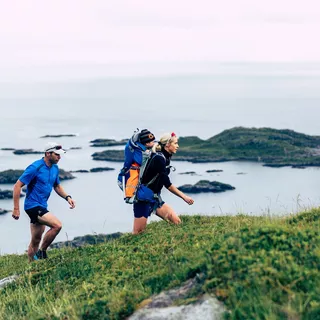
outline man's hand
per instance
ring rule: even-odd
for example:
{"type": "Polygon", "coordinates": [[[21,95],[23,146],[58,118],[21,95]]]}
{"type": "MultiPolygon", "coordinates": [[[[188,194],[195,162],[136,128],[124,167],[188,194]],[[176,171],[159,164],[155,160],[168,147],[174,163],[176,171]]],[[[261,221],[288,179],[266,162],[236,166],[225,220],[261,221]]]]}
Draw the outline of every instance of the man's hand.
{"type": "Polygon", "coordinates": [[[12,216],[15,220],[18,220],[20,216],[20,212],[19,208],[15,208],[13,211],[12,216]]]}
{"type": "Polygon", "coordinates": [[[70,197],[68,197],[68,200],[67,200],[70,206],[70,210],[71,209],[75,208],[75,201],[70,197]]]}
{"type": "Polygon", "coordinates": [[[190,205],[191,205],[195,202],[194,201],[191,197],[185,195],[183,199],[184,201],[190,205]]]}

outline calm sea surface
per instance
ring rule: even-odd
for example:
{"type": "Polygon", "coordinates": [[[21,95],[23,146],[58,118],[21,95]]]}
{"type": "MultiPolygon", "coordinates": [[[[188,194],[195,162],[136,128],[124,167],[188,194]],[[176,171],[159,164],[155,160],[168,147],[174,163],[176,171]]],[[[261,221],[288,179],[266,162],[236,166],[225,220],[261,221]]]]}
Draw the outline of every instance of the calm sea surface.
{"type": "MultiPolygon", "coordinates": [[[[116,184],[116,177],[121,163],[93,161],[90,154],[107,148],[91,148],[89,141],[98,138],[111,138],[120,139],[130,137],[135,128],[148,128],[158,136],[167,131],[174,131],[180,136],[195,135],[205,139],[235,126],[286,128],[313,135],[320,135],[319,119],[320,113],[320,76],[316,74],[238,74],[229,74],[136,78],[112,78],[85,81],[18,84],[0,84],[0,148],[31,148],[41,151],[46,141],[57,141],[67,148],[78,147],[82,149],[71,150],[61,159],[59,166],[66,170],[88,169],[101,166],[114,167],[114,171],[99,173],[74,173],[77,178],[70,181],[63,181],[63,185],[78,203],[76,209],[70,211],[66,202],[53,193],[49,201],[49,209],[61,219],[64,228],[56,240],[61,241],[89,233],[129,232],[132,226],[133,216],[131,206],[122,202],[122,195],[116,184]],[[40,139],[45,134],[77,134],[76,138],[40,139]]],[[[255,215],[285,215],[311,207],[320,205],[320,170],[316,168],[299,169],[285,168],[276,169],[264,167],[257,163],[237,162],[198,164],[172,161],[177,170],[170,175],[173,183],[178,186],[187,183],[194,183],[201,179],[217,180],[235,186],[236,190],[218,194],[202,194],[194,196],[195,204],[191,207],[165,190],[162,197],[180,214],[233,215],[240,213],[255,215]],[[222,173],[205,173],[211,169],[223,169],[222,173]],[[197,175],[180,175],[187,171],[195,171],[197,175]]],[[[29,239],[29,220],[22,209],[20,221],[13,220],[10,213],[0,216],[0,254],[21,253],[27,248],[29,239]]],[[[0,171],[11,169],[23,169],[40,156],[36,155],[15,156],[11,151],[0,151],[0,171]]],[[[0,200],[0,208],[12,209],[12,201],[0,200]]],[[[0,189],[12,189],[13,185],[0,185],[0,189]]]]}

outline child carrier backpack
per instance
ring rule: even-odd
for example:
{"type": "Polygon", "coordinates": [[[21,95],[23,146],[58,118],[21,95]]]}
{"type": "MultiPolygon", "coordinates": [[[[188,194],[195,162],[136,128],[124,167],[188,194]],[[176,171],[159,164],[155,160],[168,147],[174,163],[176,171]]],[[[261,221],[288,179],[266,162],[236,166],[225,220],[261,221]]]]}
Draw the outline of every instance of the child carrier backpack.
{"type": "Polygon", "coordinates": [[[133,203],[133,197],[135,193],[139,180],[140,167],[146,162],[151,153],[144,145],[139,142],[139,137],[142,131],[141,132],[137,129],[127,143],[125,147],[124,154],[125,158],[124,165],[119,174],[117,183],[120,188],[123,192],[124,200],[128,203],[133,203]]]}

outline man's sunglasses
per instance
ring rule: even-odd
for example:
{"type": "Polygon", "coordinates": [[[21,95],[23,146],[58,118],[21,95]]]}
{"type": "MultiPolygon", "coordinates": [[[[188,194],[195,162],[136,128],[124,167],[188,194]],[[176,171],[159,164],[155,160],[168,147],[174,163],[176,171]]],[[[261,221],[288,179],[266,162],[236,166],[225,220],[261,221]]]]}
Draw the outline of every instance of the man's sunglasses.
{"type": "Polygon", "coordinates": [[[48,150],[52,150],[52,152],[55,150],[61,150],[62,148],[62,146],[60,145],[53,147],[46,150],[46,152],[51,152],[48,150]]]}

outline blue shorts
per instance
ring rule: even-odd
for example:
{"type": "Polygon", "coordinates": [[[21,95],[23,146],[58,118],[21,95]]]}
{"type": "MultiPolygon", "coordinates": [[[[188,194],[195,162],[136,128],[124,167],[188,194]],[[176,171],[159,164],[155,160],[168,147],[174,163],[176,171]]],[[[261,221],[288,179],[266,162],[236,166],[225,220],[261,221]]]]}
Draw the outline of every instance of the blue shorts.
{"type": "Polygon", "coordinates": [[[133,206],[134,217],[136,218],[140,218],[143,217],[148,218],[156,209],[161,207],[164,203],[164,201],[160,200],[162,201],[158,201],[155,203],[141,202],[139,201],[134,203],[133,206]]]}

